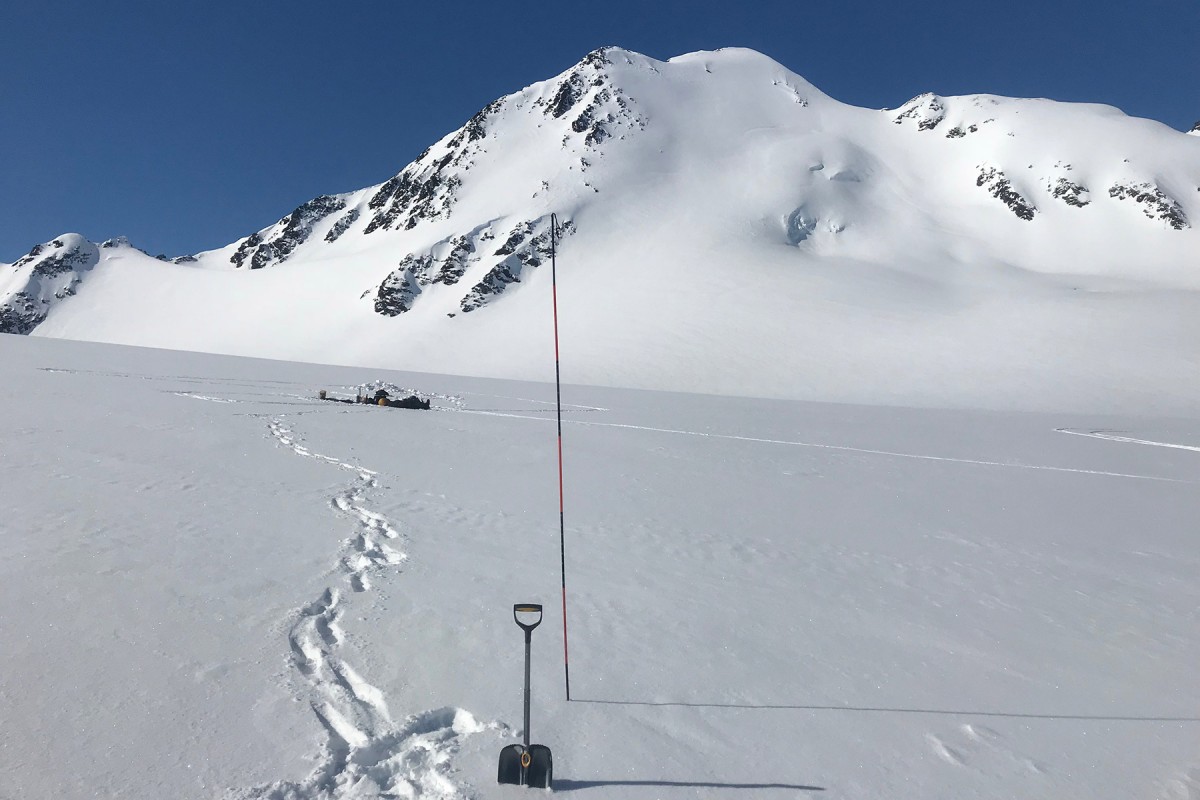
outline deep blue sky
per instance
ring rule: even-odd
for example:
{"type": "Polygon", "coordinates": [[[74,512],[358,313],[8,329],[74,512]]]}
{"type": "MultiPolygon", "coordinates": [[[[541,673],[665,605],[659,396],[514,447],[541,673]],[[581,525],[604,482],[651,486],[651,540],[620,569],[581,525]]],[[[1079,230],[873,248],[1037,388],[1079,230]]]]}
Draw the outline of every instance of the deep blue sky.
{"type": "Polygon", "coordinates": [[[4,1],[0,10],[4,65],[0,85],[0,261],[13,261],[35,244],[72,230],[95,240],[123,234],[151,253],[181,254],[221,246],[272,222],[317,194],[352,190],[383,181],[489,101],[562,71],[598,45],[615,44],[661,59],[700,49],[742,45],[762,51],[846,103],[890,108],[925,90],[943,94],[988,93],[1107,103],[1184,130],[1200,117],[1200,2],[1193,0],[1046,0],[894,2],[784,0],[707,2],[596,0],[587,3],[423,2],[368,0],[270,2],[266,0],[4,1]]]}

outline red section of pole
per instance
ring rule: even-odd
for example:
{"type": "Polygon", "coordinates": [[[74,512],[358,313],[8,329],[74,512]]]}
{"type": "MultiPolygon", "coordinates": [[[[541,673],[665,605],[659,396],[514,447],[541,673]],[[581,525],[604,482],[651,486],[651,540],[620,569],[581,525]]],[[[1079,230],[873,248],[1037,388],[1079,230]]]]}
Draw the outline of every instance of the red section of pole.
{"type": "Polygon", "coordinates": [[[560,508],[560,562],[562,586],[563,643],[564,647],[564,672],[566,700],[570,702],[569,664],[568,649],[566,587],[565,568],[565,530],[562,443],[562,413],[558,321],[556,279],[556,259],[557,217],[552,213],[551,218],[552,299],[554,328],[556,387],[556,401],[558,436],[558,473],[560,508]]]}

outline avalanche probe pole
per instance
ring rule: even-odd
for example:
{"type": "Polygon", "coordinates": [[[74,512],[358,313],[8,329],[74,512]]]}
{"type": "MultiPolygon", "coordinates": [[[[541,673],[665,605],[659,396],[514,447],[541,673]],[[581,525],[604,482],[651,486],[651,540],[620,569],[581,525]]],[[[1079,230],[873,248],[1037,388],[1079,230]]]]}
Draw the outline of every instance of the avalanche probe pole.
{"type": "Polygon", "coordinates": [[[566,701],[570,701],[566,590],[565,565],[565,537],[562,446],[562,413],[558,323],[556,283],[556,243],[558,232],[557,216],[552,212],[551,217],[552,304],[553,308],[555,355],[557,428],[558,426],[558,469],[560,508],[560,563],[562,583],[562,602],[565,688],[566,692],[566,701]]]}

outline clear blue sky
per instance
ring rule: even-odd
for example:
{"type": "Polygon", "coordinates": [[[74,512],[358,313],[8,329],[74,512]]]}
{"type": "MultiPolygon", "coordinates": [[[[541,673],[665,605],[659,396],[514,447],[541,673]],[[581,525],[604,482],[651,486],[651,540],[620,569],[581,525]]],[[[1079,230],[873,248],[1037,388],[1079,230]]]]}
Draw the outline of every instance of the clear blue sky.
{"type": "Polygon", "coordinates": [[[616,44],[660,59],[695,50],[742,45],[764,52],[841,101],[868,107],[893,107],[924,90],[945,94],[988,93],[1107,103],[1183,130],[1200,118],[1200,0],[1048,0],[897,2],[775,0],[711,2],[596,0],[587,3],[423,2],[364,0],[271,2],[265,0],[5,1],[0,9],[4,65],[0,88],[0,261],[13,261],[33,245],[70,230],[96,240],[123,234],[151,253],[181,254],[221,246],[269,224],[317,194],[352,190],[383,181],[489,101],[562,71],[598,45],[616,44]]]}

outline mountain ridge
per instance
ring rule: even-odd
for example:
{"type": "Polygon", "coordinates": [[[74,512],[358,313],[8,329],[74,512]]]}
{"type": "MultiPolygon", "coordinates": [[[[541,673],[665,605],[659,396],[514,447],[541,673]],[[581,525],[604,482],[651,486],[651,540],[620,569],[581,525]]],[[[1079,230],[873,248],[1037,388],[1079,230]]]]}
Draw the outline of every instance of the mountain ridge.
{"type": "MultiPolygon", "coordinates": [[[[163,263],[126,244],[101,249],[99,260],[47,295],[18,285],[40,255],[20,259],[0,284],[0,330],[293,358],[429,368],[529,378],[547,346],[525,321],[546,291],[550,212],[565,225],[561,251],[588,290],[582,322],[602,335],[636,319],[637,337],[611,336],[608,350],[588,342],[584,380],[695,389],[699,379],[664,379],[705,372],[710,331],[686,341],[695,319],[714,312],[738,339],[744,313],[777,339],[801,341],[840,310],[888,309],[911,336],[936,316],[1008,296],[1039,303],[1049,291],[1116,293],[1200,289],[1195,222],[1200,214],[1200,140],[1151,121],[1128,117],[1114,107],[980,95],[918,95],[895,109],[862,109],[840,103],[766,56],[736,47],[659,61],[618,48],[601,48],[559,75],[494,100],[382,184],[310,200],[272,224],[223,247],[163,263]],[[177,311],[203,297],[202,312],[167,314],[127,300],[140,283],[177,311]],[[519,352],[507,367],[483,356],[498,340],[519,352]],[[317,314],[328,316],[324,341],[296,331],[317,314]],[[128,322],[83,306],[97,285],[96,303],[134,315],[128,322]],[[190,317],[200,332],[179,330],[190,317]]],[[[756,393],[791,395],[796,380],[754,380],[756,393]]],[[[838,357],[871,363],[869,336],[838,357]]],[[[736,362],[738,346],[717,361],[736,362]]]]}

